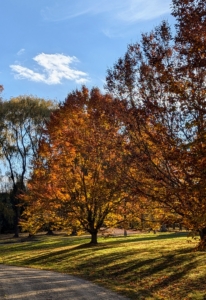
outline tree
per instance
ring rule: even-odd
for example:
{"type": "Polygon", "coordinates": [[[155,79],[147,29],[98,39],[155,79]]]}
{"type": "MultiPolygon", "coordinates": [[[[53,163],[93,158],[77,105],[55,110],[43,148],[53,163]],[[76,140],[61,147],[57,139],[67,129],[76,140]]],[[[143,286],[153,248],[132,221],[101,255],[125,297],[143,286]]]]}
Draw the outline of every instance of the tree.
{"type": "Polygon", "coordinates": [[[11,231],[13,228],[13,220],[14,212],[12,207],[10,193],[8,192],[1,192],[0,195],[0,233],[5,232],[11,231]]]}
{"type": "Polygon", "coordinates": [[[2,92],[4,88],[2,87],[4,86],[0,85],[0,94],[2,92]]]}
{"type": "Polygon", "coordinates": [[[97,244],[97,234],[104,222],[113,212],[126,196],[124,178],[127,171],[127,167],[125,160],[124,144],[126,143],[116,112],[116,107],[121,103],[107,95],[102,95],[98,89],[92,89],[90,93],[87,88],[83,87],[82,90],[71,93],[57,111],[53,113],[50,122],[48,123],[44,138],[41,144],[39,152],[39,158],[35,162],[33,175],[28,185],[29,189],[28,194],[24,197],[28,206],[24,213],[29,219],[23,222],[25,228],[37,230],[42,219],[42,216],[46,214],[48,219],[63,228],[73,227],[80,228],[91,234],[91,244],[97,244]]]}
{"type": "Polygon", "coordinates": [[[205,48],[206,44],[206,4],[204,0],[173,0],[172,13],[176,20],[176,31],[173,38],[170,26],[164,21],[149,34],[143,34],[141,42],[129,45],[127,52],[107,73],[107,90],[126,101],[125,107],[122,115],[130,142],[130,158],[134,169],[143,173],[141,184],[135,177],[130,178],[138,191],[153,200],[157,201],[182,217],[182,221],[191,229],[199,232],[201,240],[199,248],[206,248],[206,217],[205,208],[206,202],[205,143],[206,134],[205,130],[206,110],[206,82],[205,78],[206,72],[205,48]]]}
{"type": "Polygon", "coordinates": [[[45,122],[49,117],[52,109],[54,109],[54,103],[46,100],[28,96],[19,96],[21,97],[13,98],[8,101],[2,101],[0,104],[0,143],[1,157],[5,164],[7,171],[5,175],[12,183],[12,194],[11,194],[13,206],[15,213],[14,219],[15,229],[15,236],[18,237],[19,231],[19,220],[21,212],[21,209],[19,205],[19,195],[25,191],[26,183],[29,175],[31,160],[38,155],[37,154],[38,144],[42,134],[45,122]]]}

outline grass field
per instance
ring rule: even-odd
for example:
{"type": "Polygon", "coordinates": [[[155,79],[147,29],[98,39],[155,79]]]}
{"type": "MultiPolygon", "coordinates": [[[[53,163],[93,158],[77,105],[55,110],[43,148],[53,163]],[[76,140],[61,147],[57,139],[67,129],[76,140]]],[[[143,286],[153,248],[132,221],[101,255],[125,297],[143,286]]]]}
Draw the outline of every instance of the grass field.
{"type": "Polygon", "coordinates": [[[160,234],[141,234],[125,237],[121,236],[115,237],[110,237],[106,239],[100,238],[97,246],[90,247],[84,244],[89,242],[88,237],[70,237],[59,234],[52,236],[38,235],[32,240],[21,239],[17,240],[6,238],[2,235],[0,237],[0,263],[12,265],[24,266],[57,271],[74,275],[89,280],[126,296],[132,299],[157,299],[180,300],[193,299],[197,300],[206,299],[206,252],[197,252],[193,250],[197,242],[187,238],[186,234],[170,233],[160,234]]]}

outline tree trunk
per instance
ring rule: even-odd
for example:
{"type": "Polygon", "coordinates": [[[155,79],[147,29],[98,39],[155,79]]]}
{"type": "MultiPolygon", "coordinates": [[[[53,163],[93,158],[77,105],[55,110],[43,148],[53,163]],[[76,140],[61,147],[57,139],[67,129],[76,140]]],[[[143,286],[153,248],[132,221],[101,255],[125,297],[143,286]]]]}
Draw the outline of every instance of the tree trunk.
{"type": "Polygon", "coordinates": [[[12,237],[17,238],[19,237],[19,228],[17,223],[13,226],[15,226],[14,229],[14,236],[12,237]]]}
{"type": "Polygon", "coordinates": [[[97,239],[97,231],[95,231],[91,233],[91,239],[90,244],[95,245],[97,245],[98,244],[97,239]]]}
{"type": "Polygon", "coordinates": [[[19,196],[22,192],[24,189],[23,182],[20,186],[20,188],[15,182],[13,185],[13,190],[11,196],[11,201],[13,206],[14,212],[14,237],[17,238],[19,237],[20,228],[19,227],[19,222],[22,210],[20,206],[19,196]]]}
{"type": "Polygon", "coordinates": [[[199,230],[200,239],[200,242],[198,246],[198,250],[206,250],[206,227],[199,230]]]}
{"type": "Polygon", "coordinates": [[[20,212],[20,208],[17,206],[15,206],[14,209],[14,215],[15,213],[14,220],[14,237],[17,238],[19,237],[19,224],[20,212]]]}
{"type": "Polygon", "coordinates": [[[70,235],[71,236],[77,236],[77,231],[75,225],[72,229],[72,231],[70,235]]]}
{"type": "Polygon", "coordinates": [[[54,235],[53,231],[50,229],[48,229],[46,235],[54,235]]]}

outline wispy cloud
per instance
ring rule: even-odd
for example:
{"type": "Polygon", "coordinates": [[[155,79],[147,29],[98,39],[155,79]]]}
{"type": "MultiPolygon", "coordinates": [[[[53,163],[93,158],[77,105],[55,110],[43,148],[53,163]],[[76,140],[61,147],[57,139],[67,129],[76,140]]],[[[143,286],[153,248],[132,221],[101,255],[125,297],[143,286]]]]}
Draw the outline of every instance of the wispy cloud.
{"type": "Polygon", "coordinates": [[[62,21],[84,15],[89,15],[105,14],[106,18],[126,23],[131,23],[137,22],[143,20],[148,20],[153,19],[162,15],[170,11],[170,6],[171,0],[106,0],[87,0],[71,1],[63,0],[54,6],[48,7],[42,10],[42,15],[45,20],[54,21],[62,21]]]}
{"type": "Polygon", "coordinates": [[[128,5],[125,5],[124,9],[123,9],[117,13],[117,18],[122,21],[132,23],[137,22],[143,20],[147,20],[154,19],[169,12],[170,10],[170,2],[172,1],[164,0],[165,1],[159,0],[130,0],[128,5]]]}
{"type": "Polygon", "coordinates": [[[10,67],[15,74],[15,79],[26,79],[37,82],[42,82],[51,85],[58,84],[62,83],[63,78],[64,79],[76,82],[76,83],[81,84],[88,82],[88,74],[71,67],[71,65],[78,62],[77,58],[73,56],[68,56],[61,54],[49,54],[41,53],[32,59],[37,63],[40,70],[36,71],[22,66],[18,64],[10,65],[10,67]]]}
{"type": "Polygon", "coordinates": [[[69,8],[68,5],[68,1],[67,4],[64,0],[60,3],[57,3],[54,5],[50,7],[51,6],[48,6],[43,9],[42,8],[41,14],[44,20],[49,21],[57,22],[59,21],[63,21],[81,16],[87,14],[91,11],[91,9],[86,7],[85,6],[84,4],[80,6],[76,5],[76,3],[74,4],[69,3],[69,8]]]}
{"type": "Polygon", "coordinates": [[[97,29],[108,37],[111,38],[123,37],[129,35],[136,24],[149,21],[161,17],[170,12],[170,8],[171,0],[86,0],[70,1],[66,0],[62,0],[51,6],[49,6],[42,10],[43,19],[46,21],[58,22],[65,21],[75,18],[82,17],[80,18],[87,17],[86,21],[95,22],[97,29]],[[94,18],[98,15],[98,19],[94,18]]]}
{"type": "Polygon", "coordinates": [[[25,51],[25,49],[23,48],[21,49],[17,52],[18,57],[19,56],[22,55],[25,51]]]}

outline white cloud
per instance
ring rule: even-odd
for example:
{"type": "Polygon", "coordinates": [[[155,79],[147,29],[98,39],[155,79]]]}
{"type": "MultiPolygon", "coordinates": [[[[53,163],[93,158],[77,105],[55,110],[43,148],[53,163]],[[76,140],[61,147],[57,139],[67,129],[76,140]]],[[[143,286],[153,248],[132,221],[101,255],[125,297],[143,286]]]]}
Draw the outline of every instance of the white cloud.
{"type": "Polygon", "coordinates": [[[32,81],[38,82],[42,82],[50,85],[55,84],[60,84],[63,79],[74,81],[78,84],[82,84],[88,82],[88,74],[70,67],[71,64],[78,62],[77,58],[73,56],[66,56],[62,54],[49,54],[41,53],[33,58],[34,61],[37,62],[38,66],[43,68],[41,72],[36,72],[31,69],[24,67],[20,65],[10,65],[10,68],[16,73],[15,76],[16,79],[28,79],[32,81]]]}
{"type": "Polygon", "coordinates": [[[25,49],[24,48],[20,49],[17,53],[17,55],[22,55],[25,51],[25,49]]]}

